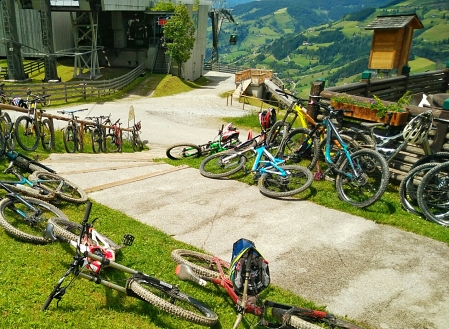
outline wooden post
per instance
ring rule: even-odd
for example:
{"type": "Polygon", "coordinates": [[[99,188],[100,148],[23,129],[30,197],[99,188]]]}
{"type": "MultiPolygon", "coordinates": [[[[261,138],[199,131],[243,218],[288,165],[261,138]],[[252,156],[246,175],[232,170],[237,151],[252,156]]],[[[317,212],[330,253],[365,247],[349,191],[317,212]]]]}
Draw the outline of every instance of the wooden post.
{"type": "MultiPolygon", "coordinates": [[[[321,97],[320,94],[324,89],[325,81],[323,80],[318,80],[312,83],[309,98],[309,104],[310,102],[311,101],[315,101],[317,100],[317,96],[321,97]]],[[[317,117],[319,113],[319,108],[318,110],[316,106],[308,104],[307,111],[307,113],[315,120],[317,120],[317,117]]]]}

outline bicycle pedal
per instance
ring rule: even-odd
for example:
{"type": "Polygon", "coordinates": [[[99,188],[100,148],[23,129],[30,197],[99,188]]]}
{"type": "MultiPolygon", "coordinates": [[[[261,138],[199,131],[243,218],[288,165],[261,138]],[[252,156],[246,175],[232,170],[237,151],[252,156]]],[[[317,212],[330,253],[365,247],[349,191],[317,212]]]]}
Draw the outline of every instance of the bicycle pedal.
{"type": "Polygon", "coordinates": [[[122,244],[126,246],[130,246],[132,245],[135,238],[133,235],[129,234],[125,234],[123,237],[122,242],[122,244]]]}

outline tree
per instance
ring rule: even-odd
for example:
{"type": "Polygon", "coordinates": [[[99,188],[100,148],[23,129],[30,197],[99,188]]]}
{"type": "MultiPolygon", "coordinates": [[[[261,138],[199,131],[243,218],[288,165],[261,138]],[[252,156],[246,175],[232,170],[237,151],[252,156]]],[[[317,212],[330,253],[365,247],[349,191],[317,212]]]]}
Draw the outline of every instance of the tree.
{"type": "Polygon", "coordinates": [[[195,30],[194,22],[189,16],[187,8],[185,4],[180,4],[175,7],[175,14],[169,19],[164,27],[164,35],[167,45],[167,50],[171,57],[178,65],[178,77],[182,78],[182,64],[186,62],[190,58],[192,49],[193,49],[195,40],[194,36],[195,30]]]}

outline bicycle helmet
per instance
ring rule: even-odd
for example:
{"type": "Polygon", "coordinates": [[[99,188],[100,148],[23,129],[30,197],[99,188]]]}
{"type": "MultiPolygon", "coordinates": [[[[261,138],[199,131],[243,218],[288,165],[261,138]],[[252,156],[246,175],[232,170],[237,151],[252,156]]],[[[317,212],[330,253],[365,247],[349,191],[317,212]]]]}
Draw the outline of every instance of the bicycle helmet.
{"type": "Polygon", "coordinates": [[[21,97],[14,97],[12,101],[12,105],[19,107],[26,108],[27,108],[26,104],[21,97]]]}
{"type": "Polygon", "coordinates": [[[231,139],[238,139],[239,135],[239,132],[237,128],[232,126],[232,123],[230,123],[226,125],[221,132],[221,138],[222,142],[225,142],[231,139]]]}
{"type": "Polygon", "coordinates": [[[276,121],[276,112],[274,108],[271,107],[266,110],[263,110],[263,111],[259,113],[259,121],[262,128],[267,129],[271,128],[274,124],[276,121]]]}
{"type": "Polygon", "coordinates": [[[404,140],[410,143],[418,144],[422,143],[422,142],[427,135],[431,127],[433,120],[434,116],[432,111],[426,111],[414,117],[405,127],[403,131],[403,136],[404,140]]]}

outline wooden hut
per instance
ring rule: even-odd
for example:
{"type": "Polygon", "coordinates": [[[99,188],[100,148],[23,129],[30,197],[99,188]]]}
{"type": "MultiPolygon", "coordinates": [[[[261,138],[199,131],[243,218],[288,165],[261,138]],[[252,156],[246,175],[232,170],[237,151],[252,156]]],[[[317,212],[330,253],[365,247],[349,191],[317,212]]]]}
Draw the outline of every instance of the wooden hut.
{"type": "Polygon", "coordinates": [[[368,68],[378,70],[390,70],[397,69],[397,75],[410,73],[407,65],[411,47],[414,29],[421,29],[424,27],[422,23],[419,19],[416,14],[411,14],[407,15],[379,16],[372,22],[365,27],[366,30],[374,30],[368,68]]]}

